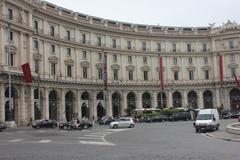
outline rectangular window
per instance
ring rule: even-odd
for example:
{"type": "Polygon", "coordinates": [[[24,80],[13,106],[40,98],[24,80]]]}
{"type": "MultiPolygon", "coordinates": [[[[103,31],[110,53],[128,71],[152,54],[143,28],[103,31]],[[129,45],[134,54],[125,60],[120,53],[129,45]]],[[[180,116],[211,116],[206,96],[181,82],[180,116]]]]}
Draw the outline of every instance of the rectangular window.
{"type": "Polygon", "coordinates": [[[50,35],[54,37],[55,35],[55,30],[54,26],[50,26],[50,35]]]}
{"type": "Polygon", "coordinates": [[[128,62],[131,63],[132,63],[132,56],[128,56],[128,62]]]}
{"type": "Polygon", "coordinates": [[[38,41],[36,40],[34,40],[34,50],[38,50],[39,44],[38,46],[38,41]]]}
{"type": "Polygon", "coordinates": [[[83,67],[83,77],[85,80],[88,76],[87,71],[87,67],[83,67]]]}
{"type": "Polygon", "coordinates": [[[68,77],[72,77],[72,66],[71,65],[67,65],[67,75],[68,77]]]}
{"type": "Polygon", "coordinates": [[[56,73],[56,64],[55,63],[51,63],[51,75],[55,75],[56,73]]]}
{"type": "Polygon", "coordinates": [[[102,77],[103,73],[103,71],[100,67],[98,70],[98,77],[101,81],[103,79],[103,75],[102,77]]]}
{"type": "Polygon", "coordinates": [[[113,76],[114,80],[118,80],[118,70],[113,70],[113,76]]]}
{"type": "Polygon", "coordinates": [[[86,42],[86,35],[84,34],[82,34],[82,43],[85,44],[86,42]]]}
{"type": "Polygon", "coordinates": [[[8,19],[12,20],[13,18],[13,13],[12,9],[8,9],[8,19]]]}
{"type": "Polygon", "coordinates": [[[178,71],[174,71],[174,80],[179,80],[178,73],[178,71]]]}
{"type": "Polygon", "coordinates": [[[117,62],[117,55],[113,55],[113,62],[117,62]]]}
{"type": "Polygon", "coordinates": [[[204,64],[208,64],[208,57],[204,57],[204,64]]]}
{"type": "Polygon", "coordinates": [[[172,51],[175,52],[176,52],[176,44],[174,42],[172,45],[172,51]]]}
{"type": "Polygon", "coordinates": [[[71,36],[70,31],[65,32],[67,33],[67,40],[71,40],[71,36]]]}
{"type": "Polygon", "coordinates": [[[51,45],[51,52],[54,53],[55,53],[55,45],[51,45]]]}
{"type": "Polygon", "coordinates": [[[177,57],[174,57],[173,60],[173,64],[175,64],[176,66],[177,62],[177,57]]]}
{"type": "Polygon", "coordinates": [[[203,52],[206,52],[207,50],[207,46],[204,42],[203,47],[203,52]]]}
{"type": "Polygon", "coordinates": [[[236,74],[236,68],[231,68],[231,75],[233,78],[236,74]]]}
{"type": "Polygon", "coordinates": [[[235,54],[231,54],[230,56],[230,60],[231,62],[235,62],[235,54]]]}
{"type": "Polygon", "coordinates": [[[209,78],[209,71],[207,69],[205,72],[205,79],[208,80],[209,78]]]}
{"type": "Polygon", "coordinates": [[[71,56],[71,48],[67,48],[67,56],[71,56]]]}
{"type": "MultiPolygon", "coordinates": [[[[10,61],[9,60],[7,64],[9,65],[10,62],[10,67],[11,66],[14,66],[14,53],[12,52],[10,52],[10,61]]],[[[9,57],[7,54],[7,61],[9,57]]]]}
{"type": "Polygon", "coordinates": [[[36,59],[34,62],[34,72],[37,73],[38,73],[38,61],[36,59]]]}
{"type": "Polygon", "coordinates": [[[145,51],[146,51],[146,42],[142,42],[142,50],[145,51]]]}
{"type": "Polygon", "coordinates": [[[143,63],[146,64],[147,64],[147,57],[143,57],[143,63]]]}
{"type": "Polygon", "coordinates": [[[101,46],[101,37],[97,37],[97,45],[100,46],[101,46]]]}
{"type": "Polygon", "coordinates": [[[187,44],[187,51],[190,52],[192,51],[191,44],[187,44]]]}
{"type": "Polygon", "coordinates": [[[127,46],[130,51],[131,48],[131,41],[127,41],[127,46]]]}
{"type": "Polygon", "coordinates": [[[192,64],[192,58],[190,58],[192,57],[188,58],[188,63],[191,64],[192,64]]]}
{"type": "Polygon", "coordinates": [[[144,80],[147,81],[148,79],[148,71],[145,71],[143,72],[144,76],[144,80]]]}
{"type": "Polygon", "coordinates": [[[160,53],[161,51],[161,43],[158,43],[157,45],[157,49],[160,53]]]}
{"type": "Polygon", "coordinates": [[[234,48],[234,45],[233,41],[229,41],[229,48],[232,49],[234,48]]]}
{"type": "Polygon", "coordinates": [[[189,80],[194,80],[194,72],[193,71],[189,71],[189,80]]]}
{"type": "Polygon", "coordinates": [[[98,53],[98,60],[101,61],[102,59],[102,54],[100,53],[98,53]]]}
{"type": "Polygon", "coordinates": [[[38,21],[34,21],[34,28],[37,32],[38,30],[38,21]]]}
{"type": "Polygon", "coordinates": [[[129,79],[129,80],[133,80],[133,71],[131,70],[128,71],[129,79]]]}
{"type": "Polygon", "coordinates": [[[112,39],[112,47],[115,48],[116,48],[116,39],[112,39]]]}
{"type": "Polygon", "coordinates": [[[86,59],[87,58],[87,54],[86,51],[82,51],[83,55],[83,59],[86,59]]]}

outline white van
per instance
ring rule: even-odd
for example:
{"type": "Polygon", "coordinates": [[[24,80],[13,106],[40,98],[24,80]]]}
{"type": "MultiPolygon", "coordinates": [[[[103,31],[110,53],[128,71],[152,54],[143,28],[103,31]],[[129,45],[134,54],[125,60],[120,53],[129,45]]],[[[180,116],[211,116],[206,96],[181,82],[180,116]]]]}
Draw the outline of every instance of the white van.
{"type": "Polygon", "coordinates": [[[195,122],[195,126],[196,132],[199,132],[201,130],[212,130],[210,131],[218,130],[219,126],[220,126],[219,121],[219,114],[217,110],[218,109],[203,109],[199,111],[195,122]]]}

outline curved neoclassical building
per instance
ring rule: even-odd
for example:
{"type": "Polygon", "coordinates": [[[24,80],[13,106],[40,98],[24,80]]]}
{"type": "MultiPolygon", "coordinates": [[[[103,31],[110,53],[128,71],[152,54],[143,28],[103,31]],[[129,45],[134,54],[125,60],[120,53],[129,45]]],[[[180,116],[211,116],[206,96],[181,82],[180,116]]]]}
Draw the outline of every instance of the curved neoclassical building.
{"type": "Polygon", "coordinates": [[[157,107],[178,107],[207,108],[223,106],[234,111],[240,108],[240,91],[232,75],[239,75],[240,55],[240,26],[234,22],[228,22],[219,27],[212,26],[208,27],[177,27],[142,25],[120,22],[91,16],[69,10],[44,1],[36,0],[0,0],[0,122],[14,121],[19,125],[26,125],[30,118],[34,120],[42,118],[51,118],[59,121],[86,116],[96,119],[105,115],[114,116],[126,115],[134,108],[157,107]],[[32,83],[25,83],[21,65],[29,62],[33,79],[32,83]],[[38,103],[38,83],[40,90],[40,100],[38,103]],[[9,91],[9,75],[11,75],[11,88],[9,91]],[[163,79],[163,91],[161,87],[161,79],[163,79]],[[160,56],[162,60],[162,67],[160,67],[160,56]],[[40,79],[38,82],[38,74],[40,79]]]}

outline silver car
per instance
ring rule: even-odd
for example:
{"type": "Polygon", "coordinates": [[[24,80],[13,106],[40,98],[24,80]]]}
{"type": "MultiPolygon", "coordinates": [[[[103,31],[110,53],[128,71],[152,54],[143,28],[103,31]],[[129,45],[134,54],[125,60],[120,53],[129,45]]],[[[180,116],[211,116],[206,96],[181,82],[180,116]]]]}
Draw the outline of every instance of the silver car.
{"type": "Polygon", "coordinates": [[[110,128],[127,127],[130,128],[134,128],[135,124],[132,118],[130,117],[122,117],[114,121],[109,124],[110,128]]]}

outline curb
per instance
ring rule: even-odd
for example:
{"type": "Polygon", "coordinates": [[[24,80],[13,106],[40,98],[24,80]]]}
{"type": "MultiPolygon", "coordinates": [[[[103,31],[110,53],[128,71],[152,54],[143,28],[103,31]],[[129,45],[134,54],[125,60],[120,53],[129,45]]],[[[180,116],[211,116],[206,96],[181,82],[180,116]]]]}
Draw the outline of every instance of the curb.
{"type": "Polygon", "coordinates": [[[240,139],[236,139],[226,138],[218,136],[208,133],[204,134],[209,137],[210,137],[223,140],[228,141],[236,142],[240,142],[240,139]]]}

